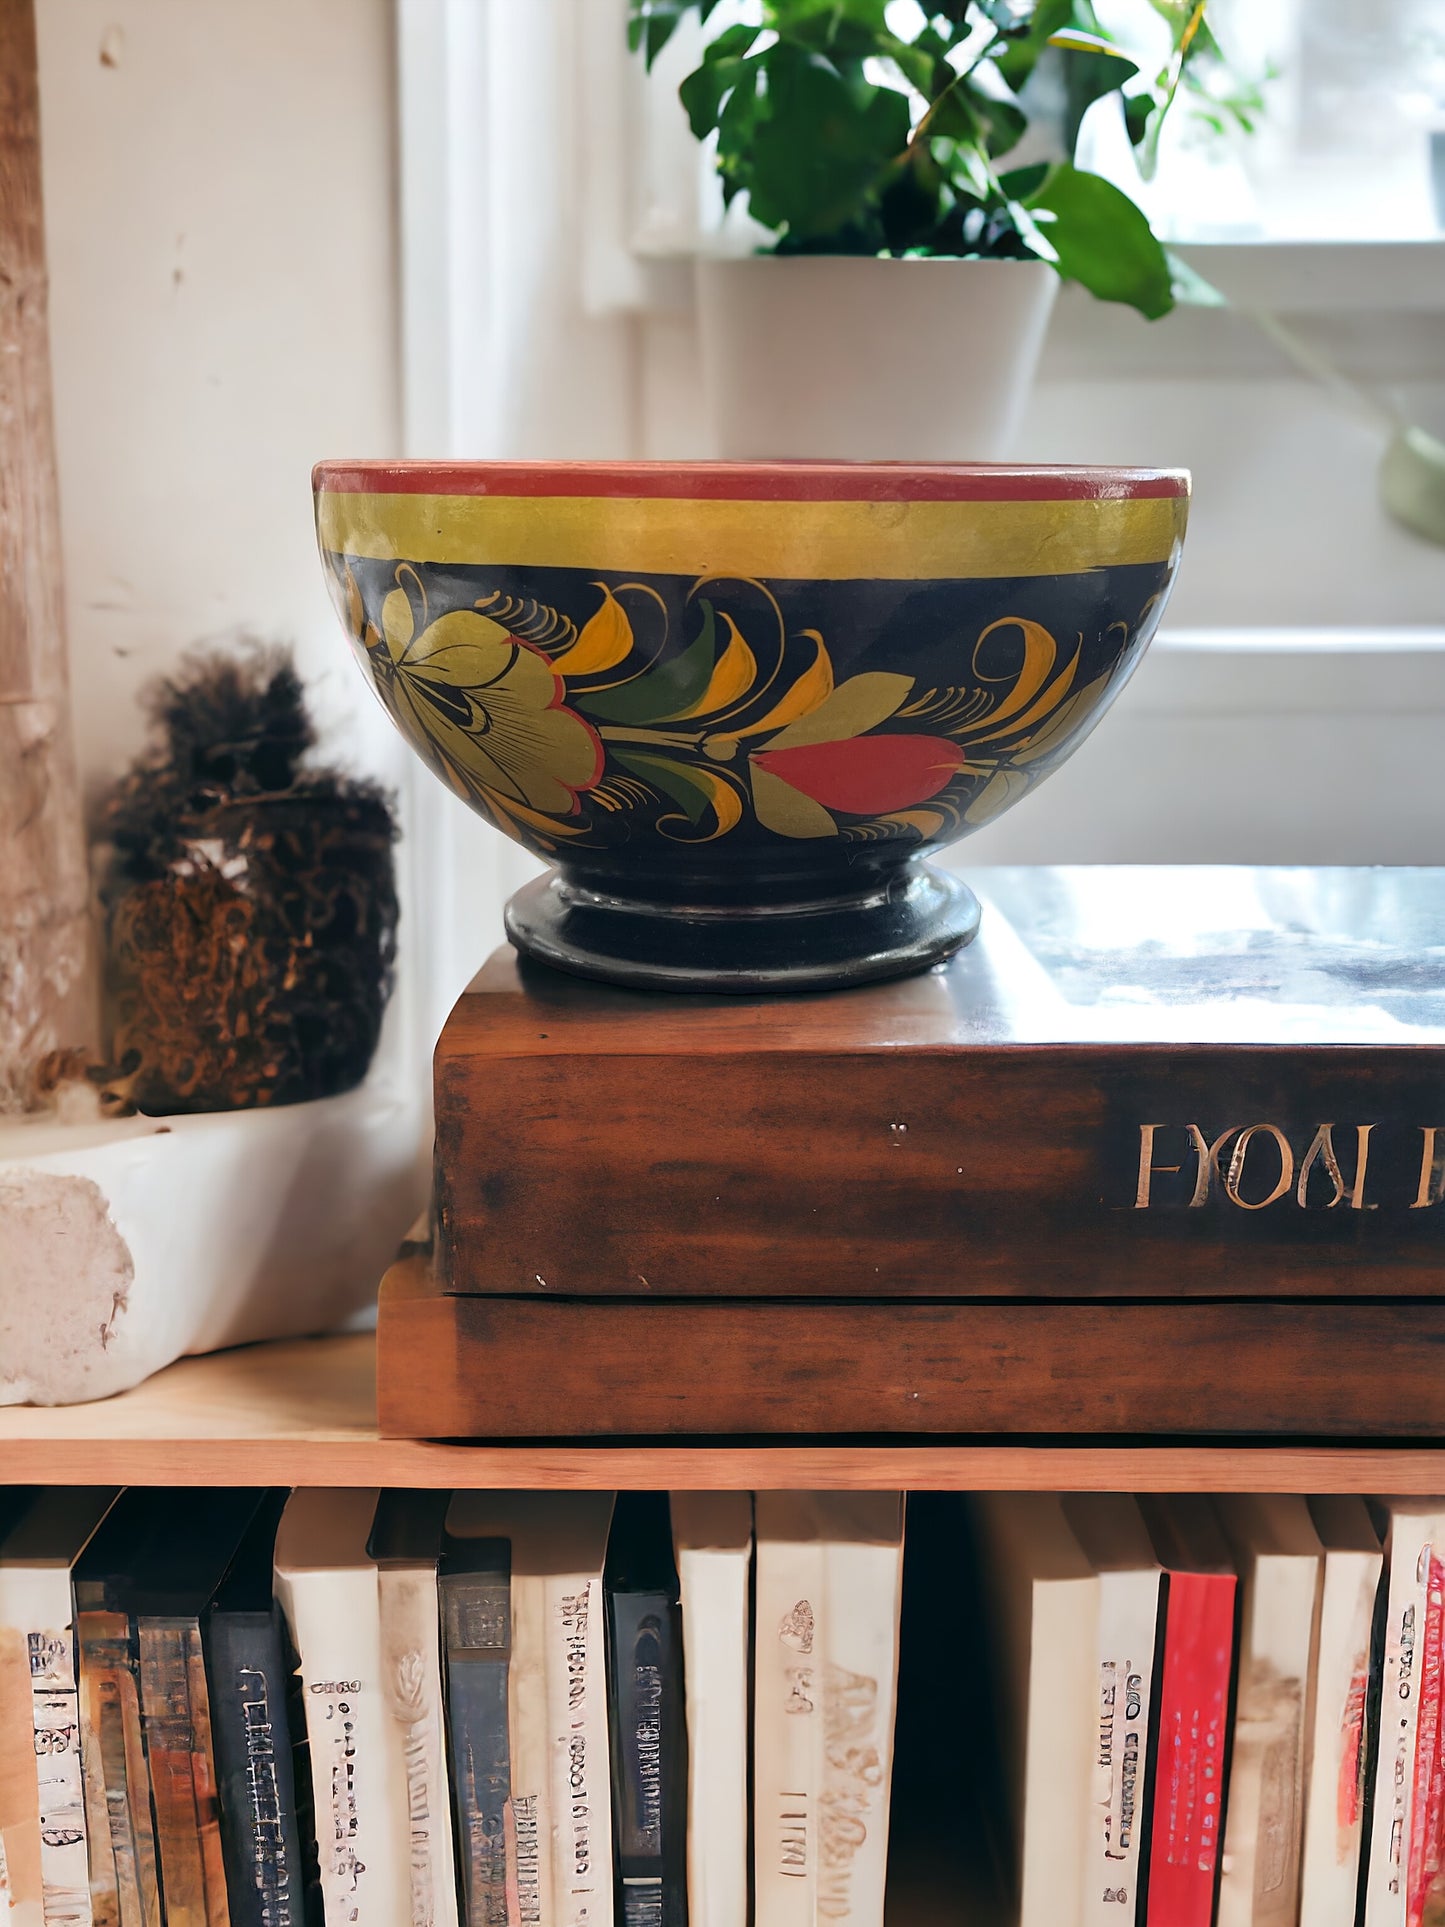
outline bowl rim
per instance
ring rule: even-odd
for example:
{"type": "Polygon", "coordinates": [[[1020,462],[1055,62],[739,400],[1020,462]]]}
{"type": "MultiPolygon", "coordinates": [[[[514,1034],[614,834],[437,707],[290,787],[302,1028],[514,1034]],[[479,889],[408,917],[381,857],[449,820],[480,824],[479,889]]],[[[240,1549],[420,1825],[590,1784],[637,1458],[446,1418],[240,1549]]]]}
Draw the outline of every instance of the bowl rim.
{"type": "Polygon", "coordinates": [[[709,462],[562,460],[527,462],[445,460],[328,459],[312,469],[313,493],[525,497],[592,497],[602,499],[837,501],[1051,502],[1188,498],[1192,486],[1187,469],[1100,465],[799,461],[709,462]]]}

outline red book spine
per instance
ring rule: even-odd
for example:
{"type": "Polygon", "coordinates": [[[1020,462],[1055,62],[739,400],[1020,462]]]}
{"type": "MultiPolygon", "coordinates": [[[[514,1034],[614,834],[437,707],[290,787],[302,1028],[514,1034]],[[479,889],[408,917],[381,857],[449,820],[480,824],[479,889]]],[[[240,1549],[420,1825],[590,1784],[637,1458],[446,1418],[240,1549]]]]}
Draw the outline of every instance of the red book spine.
{"type": "Polygon", "coordinates": [[[1445,1743],[1445,1723],[1442,1719],[1442,1633],[1445,1629],[1445,1567],[1432,1547],[1427,1577],[1425,1632],[1420,1670],[1420,1693],[1412,1799],[1407,1898],[1407,1927],[1422,1927],[1442,1864],[1442,1823],[1445,1819],[1445,1787],[1442,1783],[1442,1747],[1445,1743]]]}
{"type": "Polygon", "coordinates": [[[1227,1709],[1233,1659],[1235,1576],[1171,1571],[1168,1588],[1145,1927],[1210,1927],[1213,1915],[1223,1799],[1227,1709]]]}

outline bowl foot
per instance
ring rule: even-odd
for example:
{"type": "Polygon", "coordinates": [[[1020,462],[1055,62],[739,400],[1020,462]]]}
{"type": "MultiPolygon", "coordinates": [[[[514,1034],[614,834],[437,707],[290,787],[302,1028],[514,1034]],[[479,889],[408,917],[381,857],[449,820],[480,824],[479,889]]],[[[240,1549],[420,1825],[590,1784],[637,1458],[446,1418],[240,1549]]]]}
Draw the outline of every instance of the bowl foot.
{"type": "Polygon", "coordinates": [[[975,935],[981,918],[979,902],[964,882],[915,859],[854,894],[751,905],[677,905],[601,893],[553,871],[521,888],[506,905],[505,922],[509,939],[523,954],[573,974],[638,988],[708,993],[746,994],[837,988],[914,973],[946,959],[975,935]]]}

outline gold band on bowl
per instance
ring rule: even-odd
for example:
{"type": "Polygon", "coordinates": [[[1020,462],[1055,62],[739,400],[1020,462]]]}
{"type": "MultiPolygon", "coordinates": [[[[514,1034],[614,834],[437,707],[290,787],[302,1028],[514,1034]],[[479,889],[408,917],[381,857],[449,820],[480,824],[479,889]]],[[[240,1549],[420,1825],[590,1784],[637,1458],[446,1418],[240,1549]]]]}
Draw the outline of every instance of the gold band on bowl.
{"type": "Polygon", "coordinates": [[[806,580],[930,580],[1064,575],[1105,567],[1166,563],[1185,532],[1187,497],[971,501],[810,501],[389,494],[322,491],[316,498],[318,538],[323,550],[358,558],[417,563],[583,569],[592,571],[806,580]]]}

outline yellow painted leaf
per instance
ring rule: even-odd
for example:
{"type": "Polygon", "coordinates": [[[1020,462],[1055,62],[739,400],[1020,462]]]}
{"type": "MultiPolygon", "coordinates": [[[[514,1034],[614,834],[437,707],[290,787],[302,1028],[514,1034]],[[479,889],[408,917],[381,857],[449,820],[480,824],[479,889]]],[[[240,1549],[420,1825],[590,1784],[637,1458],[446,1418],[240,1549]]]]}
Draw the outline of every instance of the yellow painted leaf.
{"type": "Polygon", "coordinates": [[[404,591],[397,587],[387,594],[382,605],[382,628],[389,654],[394,662],[400,659],[413,638],[414,624],[410,603],[404,591]]]}
{"type": "Polygon", "coordinates": [[[633,628],[626,611],[607,586],[599,583],[592,585],[602,590],[603,603],[583,627],[575,643],[554,659],[554,667],[564,676],[581,677],[605,672],[623,663],[634,648],[633,628]]]}
{"type": "MultiPolygon", "coordinates": [[[[512,637],[500,624],[474,611],[460,610],[445,613],[415,637],[404,653],[406,668],[424,672],[427,678],[461,690],[486,688],[509,670],[519,654],[512,637]]],[[[550,674],[542,665],[542,675],[550,674]]]]}
{"type": "Polygon", "coordinates": [[[712,715],[724,710],[748,693],[756,680],[757,664],[754,654],[729,614],[723,611],[721,619],[727,628],[728,640],[713,670],[707,686],[701,697],[688,708],[667,720],[676,721],[698,716],[712,715]]]}
{"type": "Polygon", "coordinates": [[[1006,681],[1006,677],[983,677],[978,668],[979,655],[988,639],[1000,630],[1017,629],[1023,642],[1023,658],[1010,692],[986,719],[991,732],[998,725],[1021,714],[1040,692],[1052,671],[1057,657],[1057,646],[1050,632],[1040,624],[1021,618],[1000,618],[989,625],[980,635],[974,649],[974,673],[985,681],[1006,681]]]}
{"type": "Polygon", "coordinates": [[[996,772],[963,813],[965,821],[975,827],[990,821],[1000,814],[1028,789],[1030,778],[1020,770],[1004,769],[996,772]]]}
{"type": "Polygon", "coordinates": [[[1097,679],[1060,706],[1041,726],[1027,744],[1015,752],[1015,760],[1021,763],[1029,763],[1054,750],[1085,726],[1107,691],[1110,678],[1106,675],[1097,679]]]}
{"type": "Polygon", "coordinates": [[[766,748],[772,751],[845,740],[859,736],[894,714],[913,689],[913,678],[892,672],[866,672],[838,685],[819,706],[771,739],[766,748]]]}
{"type": "Polygon", "coordinates": [[[761,720],[736,733],[743,736],[755,736],[791,724],[813,712],[827,700],[834,690],[834,680],[830,656],[822,637],[817,631],[802,631],[802,638],[815,642],[816,652],[813,661],[761,720]]]}
{"type": "Polygon", "coordinates": [[[1068,695],[1078,668],[1076,656],[1023,713],[1014,716],[1002,726],[992,727],[996,718],[988,715],[980,720],[987,726],[976,734],[968,733],[965,739],[971,746],[990,742],[1002,737],[1014,737],[1055,714],[1068,695]]]}
{"type": "Polygon", "coordinates": [[[916,809],[889,813],[881,820],[916,830],[921,839],[933,838],[943,826],[945,819],[940,812],[924,809],[916,809]]]}
{"type": "Polygon", "coordinates": [[[537,831],[556,837],[573,837],[586,834],[586,824],[569,825],[552,816],[537,811],[511,798],[503,798],[490,788],[485,789],[488,802],[496,809],[537,831]]]}
{"type": "Polygon", "coordinates": [[[754,810],[760,823],[777,834],[794,839],[818,838],[838,835],[837,823],[826,809],[770,772],[753,763],[751,767],[754,810]]]}
{"type": "MultiPolygon", "coordinates": [[[[707,792],[716,820],[716,827],[703,837],[681,836],[672,840],[695,842],[708,842],[724,836],[742,819],[742,801],[734,785],[713,771],[689,765],[688,779],[707,792]]],[[[671,838],[673,833],[662,828],[664,824],[674,822],[687,823],[687,817],[681,813],[658,819],[658,829],[671,838]]]]}

